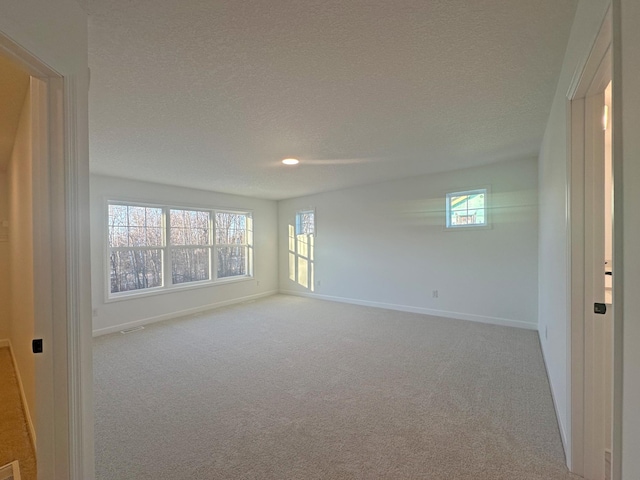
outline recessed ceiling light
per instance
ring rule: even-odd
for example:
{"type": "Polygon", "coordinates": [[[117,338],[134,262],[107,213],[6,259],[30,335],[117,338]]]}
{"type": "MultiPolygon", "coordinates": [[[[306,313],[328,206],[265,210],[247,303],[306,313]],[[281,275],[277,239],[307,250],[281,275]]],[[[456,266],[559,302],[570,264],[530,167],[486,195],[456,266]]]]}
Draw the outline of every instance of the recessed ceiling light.
{"type": "Polygon", "coordinates": [[[294,158],[287,158],[283,160],[282,159],[282,163],[286,165],[295,165],[299,163],[299,160],[294,158]]]}

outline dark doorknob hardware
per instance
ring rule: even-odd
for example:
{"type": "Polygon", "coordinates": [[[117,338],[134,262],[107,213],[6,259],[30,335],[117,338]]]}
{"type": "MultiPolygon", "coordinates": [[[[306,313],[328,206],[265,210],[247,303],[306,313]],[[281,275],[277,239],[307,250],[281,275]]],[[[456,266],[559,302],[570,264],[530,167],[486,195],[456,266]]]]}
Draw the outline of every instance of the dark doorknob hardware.
{"type": "Polygon", "coordinates": [[[594,303],[594,313],[599,314],[606,314],[606,304],[602,303],[594,303]]]}

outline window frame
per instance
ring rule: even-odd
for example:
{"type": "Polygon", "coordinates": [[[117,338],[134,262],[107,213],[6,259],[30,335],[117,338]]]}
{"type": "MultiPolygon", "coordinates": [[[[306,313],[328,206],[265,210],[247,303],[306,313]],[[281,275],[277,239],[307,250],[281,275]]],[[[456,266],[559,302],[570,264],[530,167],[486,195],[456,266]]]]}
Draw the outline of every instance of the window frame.
{"type": "Polygon", "coordinates": [[[215,263],[211,262],[211,267],[215,275],[215,281],[220,282],[231,281],[239,277],[252,277],[253,269],[253,215],[243,211],[227,209],[216,209],[213,213],[212,220],[213,224],[212,237],[213,246],[211,255],[215,257],[215,263]],[[218,213],[223,213],[241,215],[246,215],[245,236],[245,243],[216,243],[217,229],[216,221],[218,213]],[[245,275],[237,275],[230,277],[218,277],[218,250],[221,248],[232,248],[234,247],[241,247],[245,249],[245,275]]]}
{"type": "Polygon", "coordinates": [[[106,220],[107,228],[105,238],[105,243],[106,247],[105,264],[106,283],[105,288],[110,297],[114,295],[118,297],[131,295],[131,292],[143,292],[147,293],[160,291],[166,286],[166,273],[165,264],[167,239],[166,236],[166,230],[164,212],[161,210],[161,229],[162,229],[160,245],[148,246],[150,245],[140,246],[119,246],[113,247],[109,245],[109,235],[110,231],[109,216],[109,206],[114,205],[122,206],[161,209],[158,205],[128,202],[109,202],[106,207],[106,220]],[[162,271],[161,285],[137,290],[127,290],[120,292],[111,293],[111,265],[110,261],[112,252],[129,251],[149,251],[152,250],[160,250],[161,273],[162,271]]]}
{"type": "Polygon", "coordinates": [[[491,229],[490,206],[490,201],[491,191],[490,186],[481,186],[472,188],[460,189],[453,191],[448,191],[445,195],[445,231],[468,230],[478,230],[491,229]],[[466,195],[471,195],[474,194],[484,194],[484,203],[483,207],[484,213],[484,223],[465,224],[455,225],[451,223],[451,218],[453,210],[451,208],[451,198],[466,195]]]}
{"type": "Polygon", "coordinates": [[[105,303],[175,292],[183,290],[210,287],[223,284],[254,280],[253,268],[254,264],[253,225],[253,210],[247,209],[208,207],[199,205],[161,204],[138,200],[119,197],[104,197],[104,219],[102,223],[104,230],[102,237],[104,244],[103,262],[104,292],[105,303]],[[110,227],[109,222],[109,205],[118,205],[151,208],[158,208],[162,210],[162,246],[120,247],[110,247],[109,242],[110,227]],[[161,251],[162,273],[162,286],[111,293],[111,270],[110,257],[113,250],[125,250],[134,248],[142,250],[157,249],[161,251]],[[245,274],[218,278],[217,259],[217,249],[215,225],[216,212],[244,215],[247,217],[245,243],[233,246],[242,246],[246,248],[246,260],[245,274]],[[170,216],[171,210],[180,210],[209,212],[209,245],[172,245],[170,237],[171,233],[170,216]],[[172,270],[172,248],[209,248],[209,279],[178,283],[173,283],[172,270]]]}
{"type": "Polygon", "coordinates": [[[167,261],[164,263],[165,277],[170,280],[170,287],[182,287],[210,283],[215,280],[212,267],[213,257],[213,244],[214,240],[213,219],[215,212],[209,209],[190,207],[184,207],[166,206],[166,220],[167,226],[165,230],[166,243],[167,247],[167,261]],[[171,235],[173,226],[171,223],[171,211],[179,211],[202,212],[209,214],[208,227],[207,225],[209,244],[175,244],[171,242],[171,235]],[[176,283],[173,282],[173,256],[175,251],[186,249],[206,249],[208,252],[208,279],[198,280],[176,283]]]}
{"type": "Polygon", "coordinates": [[[304,209],[297,210],[295,214],[295,235],[298,236],[300,235],[313,236],[315,237],[317,235],[317,231],[316,212],[315,208],[302,208],[304,209]],[[299,219],[301,215],[307,214],[312,212],[313,216],[313,232],[311,233],[300,232],[299,228],[302,223],[299,219]]]}

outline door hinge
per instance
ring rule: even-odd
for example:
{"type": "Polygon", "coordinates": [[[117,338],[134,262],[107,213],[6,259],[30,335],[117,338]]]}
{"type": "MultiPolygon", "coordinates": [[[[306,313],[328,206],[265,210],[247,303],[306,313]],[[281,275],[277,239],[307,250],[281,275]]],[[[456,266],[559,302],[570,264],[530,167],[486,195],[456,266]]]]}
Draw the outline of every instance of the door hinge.
{"type": "Polygon", "coordinates": [[[43,352],[43,340],[41,339],[36,339],[32,340],[32,350],[34,354],[38,354],[43,352]]]}

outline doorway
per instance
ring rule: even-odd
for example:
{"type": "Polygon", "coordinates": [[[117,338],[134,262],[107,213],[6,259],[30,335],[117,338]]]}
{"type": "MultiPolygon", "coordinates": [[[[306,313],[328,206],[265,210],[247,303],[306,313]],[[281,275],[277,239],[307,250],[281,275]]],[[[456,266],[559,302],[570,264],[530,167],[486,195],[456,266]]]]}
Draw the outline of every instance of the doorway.
{"type": "Polygon", "coordinates": [[[614,334],[615,308],[612,301],[614,284],[613,279],[614,242],[613,237],[614,208],[613,201],[614,182],[612,160],[612,138],[613,132],[611,95],[612,91],[611,13],[608,12],[581,76],[569,96],[571,104],[570,220],[571,224],[570,254],[571,290],[571,470],[589,480],[619,480],[619,470],[616,465],[616,453],[612,447],[614,402],[613,383],[614,334]]]}
{"type": "Polygon", "coordinates": [[[55,480],[90,480],[94,478],[91,325],[88,212],[89,184],[87,114],[89,72],[86,60],[86,14],[77,2],[29,2],[11,0],[3,3],[3,13],[0,17],[0,54],[20,65],[31,77],[37,79],[33,104],[38,106],[32,145],[34,163],[32,172],[34,282],[34,337],[43,340],[43,353],[35,355],[36,372],[43,372],[37,379],[36,417],[38,470],[39,478],[55,480]]]}
{"type": "Polygon", "coordinates": [[[0,139],[0,276],[0,345],[2,349],[1,373],[3,380],[2,408],[5,413],[2,417],[2,429],[6,436],[3,440],[1,466],[16,460],[24,479],[36,479],[36,399],[38,395],[36,387],[36,361],[30,349],[35,330],[34,297],[32,183],[33,122],[37,117],[31,94],[32,83],[29,73],[7,57],[0,55],[0,139]]]}
{"type": "Polygon", "coordinates": [[[585,97],[585,154],[584,185],[585,213],[584,270],[585,274],[584,293],[585,306],[584,329],[584,358],[585,362],[584,389],[584,447],[585,451],[584,476],[589,480],[611,480],[612,457],[613,333],[613,233],[613,188],[611,142],[612,127],[609,115],[611,111],[611,81],[603,91],[585,97]]]}
{"type": "Polygon", "coordinates": [[[54,226],[65,219],[57,212],[65,212],[60,196],[57,192],[60,161],[64,160],[63,131],[62,78],[8,40],[0,37],[0,66],[3,75],[9,71],[22,87],[4,99],[3,112],[13,105],[17,107],[13,125],[6,128],[11,131],[3,143],[5,160],[0,166],[0,194],[2,207],[0,211],[0,252],[1,274],[3,278],[2,305],[0,312],[1,343],[8,347],[19,393],[18,401],[23,411],[28,436],[37,465],[18,464],[23,478],[40,478],[69,478],[69,435],[63,423],[69,421],[61,407],[68,392],[67,374],[66,295],[67,290],[65,268],[55,269],[66,261],[64,237],[54,235],[54,226]],[[42,352],[37,352],[38,341],[43,345],[42,352]]]}

